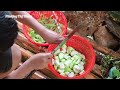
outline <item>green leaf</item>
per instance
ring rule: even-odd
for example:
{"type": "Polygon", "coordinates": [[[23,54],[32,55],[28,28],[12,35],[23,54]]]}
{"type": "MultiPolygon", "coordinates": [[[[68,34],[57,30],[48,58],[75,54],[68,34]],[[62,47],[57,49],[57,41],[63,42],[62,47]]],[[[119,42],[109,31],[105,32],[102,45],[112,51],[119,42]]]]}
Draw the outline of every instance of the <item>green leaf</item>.
{"type": "Polygon", "coordinates": [[[113,72],[115,69],[116,71],[116,67],[112,67],[109,72],[109,77],[112,78],[114,77],[113,72]]]}
{"type": "Polygon", "coordinates": [[[120,22],[120,11],[108,11],[108,13],[113,19],[114,20],[120,22]]]}

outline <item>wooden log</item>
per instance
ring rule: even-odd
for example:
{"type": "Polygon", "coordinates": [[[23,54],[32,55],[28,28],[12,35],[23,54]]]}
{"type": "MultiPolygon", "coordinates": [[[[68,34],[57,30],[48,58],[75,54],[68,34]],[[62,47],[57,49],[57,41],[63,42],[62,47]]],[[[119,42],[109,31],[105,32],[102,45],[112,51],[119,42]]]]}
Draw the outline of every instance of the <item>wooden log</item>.
{"type": "Polygon", "coordinates": [[[102,53],[107,54],[105,55],[110,55],[116,58],[120,58],[120,54],[114,51],[113,50],[106,47],[102,46],[98,44],[94,41],[91,39],[85,37],[92,45],[94,48],[95,49],[101,52],[102,53]]]}
{"type": "MultiPolygon", "coordinates": [[[[38,71],[37,71],[29,78],[32,79],[49,79],[49,77],[48,77],[42,73],[38,71]]],[[[20,67],[22,65],[22,61],[19,65],[20,67]]]]}
{"type": "Polygon", "coordinates": [[[52,73],[48,68],[46,68],[39,71],[43,72],[42,73],[53,79],[60,79],[52,73]]]}
{"type": "Polygon", "coordinates": [[[106,26],[110,32],[114,34],[114,35],[120,39],[120,25],[119,25],[116,23],[114,23],[116,22],[111,19],[106,17],[105,19],[106,25],[106,26]]]}
{"type": "Polygon", "coordinates": [[[27,59],[34,55],[34,53],[30,52],[30,51],[23,48],[16,44],[16,45],[20,50],[22,54],[22,56],[27,57],[27,59]]]}
{"type": "Polygon", "coordinates": [[[84,76],[83,80],[84,79],[101,79],[95,75],[91,73],[87,74],[89,75],[84,76]]]}
{"type": "Polygon", "coordinates": [[[27,50],[26,50],[18,45],[16,44],[20,50],[22,54],[22,56],[27,57],[25,58],[29,58],[34,55],[34,54],[27,50]]]}
{"type": "Polygon", "coordinates": [[[19,29],[19,31],[23,33],[22,24],[21,22],[17,21],[17,25],[19,29]]]}
{"type": "Polygon", "coordinates": [[[36,71],[31,77],[30,79],[51,79],[42,73],[38,71],[36,71]]]}
{"type": "MultiPolygon", "coordinates": [[[[102,46],[98,44],[93,40],[86,37],[84,37],[85,39],[89,41],[94,48],[95,49],[99,51],[100,52],[105,53],[103,54],[114,56],[112,57],[120,58],[120,54],[114,51],[113,50],[106,47],[102,46]]],[[[80,33],[76,35],[78,35],[83,36],[80,34],[80,33]]],[[[71,28],[67,28],[69,29],[71,28]]],[[[70,31],[72,30],[68,30],[70,31]]]]}
{"type": "Polygon", "coordinates": [[[103,78],[102,71],[102,69],[99,65],[95,64],[92,71],[90,72],[92,73],[100,78],[103,78]]]}

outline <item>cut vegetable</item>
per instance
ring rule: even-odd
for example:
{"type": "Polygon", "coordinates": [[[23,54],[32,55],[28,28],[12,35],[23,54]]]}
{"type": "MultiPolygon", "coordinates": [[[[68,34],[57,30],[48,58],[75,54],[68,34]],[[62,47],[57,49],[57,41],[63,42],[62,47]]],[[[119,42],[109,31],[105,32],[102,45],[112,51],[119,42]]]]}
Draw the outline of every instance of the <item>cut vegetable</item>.
{"type": "Polygon", "coordinates": [[[60,53],[60,49],[59,49],[53,54],[58,55],[60,53]]]}
{"type": "Polygon", "coordinates": [[[64,57],[64,53],[59,53],[58,57],[59,55],[59,59],[63,59],[64,57]]]}
{"type": "Polygon", "coordinates": [[[30,28],[29,34],[32,39],[36,42],[45,43],[45,40],[38,34],[32,29],[30,28]]]}
{"type": "MultiPolygon", "coordinates": [[[[60,34],[62,34],[62,32],[61,27],[59,30],[59,27],[57,25],[58,21],[57,24],[54,18],[53,20],[52,16],[48,17],[46,17],[46,16],[42,14],[40,17],[41,17],[38,21],[47,28],[56,32],[60,34]]],[[[59,26],[62,27],[63,27],[63,25],[59,23],[59,26]]]]}
{"type": "Polygon", "coordinates": [[[72,56],[76,55],[77,53],[78,55],[78,52],[74,50],[69,54],[72,56]]]}
{"type": "Polygon", "coordinates": [[[74,77],[74,72],[72,72],[68,74],[68,77],[74,77]]]}
{"type": "Polygon", "coordinates": [[[85,58],[85,56],[77,51],[71,47],[70,46],[68,47],[65,45],[63,45],[61,50],[59,50],[54,54],[55,60],[53,59],[54,60],[54,64],[52,64],[58,66],[56,67],[54,66],[55,69],[60,75],[69,77],[73,77],[81,74],[84,73],[85,58]],[[66,49],[66,53],[65,51],[66,49]]]}
{"type": "Polygon", "coordinates": [[[60,63],[60,69],[64,69],[65,67],[66,66],[62,63],[60,63]]]}
{"type": "Polygon", "coordinates": [[[80,69],[81,68],[77,65],[76,64],[73,68],[73,70],[75,73],[79,73],[80,69]]]}
{"type": "Polygon", "coordinates": [[[67,53],[69,54],[73,51],[75,50],[73,48],[68,46],[67,49],[67,53]]]}
{"type": "MultiPolygon", "coordinates": [[[[52,18],[52,16],[48,17],[46,17],[43,13],[38,20],[38,22],[39,22],[44,26],[50,30],[51,30],[58,33],[62,35],[62,29],[60,29],[64,26],[63,25],[59,23],[60,30],[59,28],[58,30],[58,24],[57,26],[58,21],[56,24],[55,19],[52,18]]],[[[44,39],[38,34],[36,33],[38,32],[36,32],[31,28],[30,27],[29,34],[33,41],[40,43],[46,43],[44,39]]]]}
{"type": "Polygon", "coordinates": [[[69,60],[67,60],[63,63],[68,67],[70,65],[71,61],[69,60]]]}
{"type": "Polygon", "coordinates": [[[62,59],[59,61],[64,62],[66,61],[66,59],[62,59]]]}

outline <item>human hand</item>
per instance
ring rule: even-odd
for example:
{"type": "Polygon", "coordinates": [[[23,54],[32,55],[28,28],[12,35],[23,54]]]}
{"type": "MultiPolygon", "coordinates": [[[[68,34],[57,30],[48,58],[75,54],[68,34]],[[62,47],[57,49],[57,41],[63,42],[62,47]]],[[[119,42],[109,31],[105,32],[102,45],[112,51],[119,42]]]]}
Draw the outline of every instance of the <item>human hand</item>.
{"type": "Polygon", "coordinates": [[[51,44],[58,44],[65,39],[64,38],[64,37],[57,33],[51,30],[47,29],[44,31],[44,37],[43,37],[45,41],[51,44]]]}
{"type": "Polygon", "coordinates": [[[32,68],[38,70],[38,69],[42,69],[47,67],[49,62],[50,62],[51,57],[52,59],[52,54],[50,53],[39,53],[35,55],[30,58],[30,61],[29,61],[32,68]]]}

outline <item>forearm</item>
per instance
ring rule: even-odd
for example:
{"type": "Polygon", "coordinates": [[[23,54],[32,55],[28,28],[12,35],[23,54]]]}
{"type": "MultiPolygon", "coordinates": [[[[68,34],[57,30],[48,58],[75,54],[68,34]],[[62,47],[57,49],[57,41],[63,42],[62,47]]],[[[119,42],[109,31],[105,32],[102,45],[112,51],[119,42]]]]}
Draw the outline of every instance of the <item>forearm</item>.
{"type": "Polygon", "coordinates": [[[24,24],[25,24],[32,28],[43,37],[44,37],[45,30],[48,28],[46,28],[35,19],[33,17],[32,18],[30,14],[25,11],[11,11],[13,15],[27,15],[31,17],[25,18],[17,18],[17,20],[24,24]]]}
{"type": "Polygon", "coordinates": [[[30,64],[29,61],[24,62],[18,69],[17,69],[11,72],[5,79],[22,79],[32,71],[33,69],[30,64]]]}
{"type": "Polygon", "coordinates": [[[48,29],[37,21],[37,20],[32,17],[31,16],[30,14],[25,11],[12,11],[11,10],[12,14],[17,15],[27,15],[31,17],[27,18],[17,18],[17,20],[24,24],[28,25],[28,26],[36,31],[46,42],[51,43],[56,43],[57,44],[61,42],[64,38],[59,34],[53,31],[48,29]]]}

